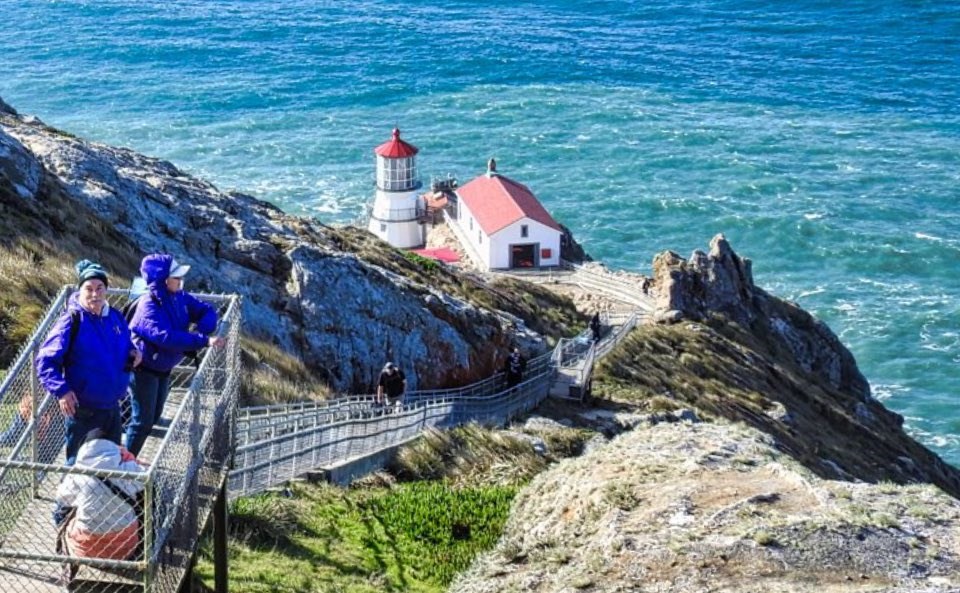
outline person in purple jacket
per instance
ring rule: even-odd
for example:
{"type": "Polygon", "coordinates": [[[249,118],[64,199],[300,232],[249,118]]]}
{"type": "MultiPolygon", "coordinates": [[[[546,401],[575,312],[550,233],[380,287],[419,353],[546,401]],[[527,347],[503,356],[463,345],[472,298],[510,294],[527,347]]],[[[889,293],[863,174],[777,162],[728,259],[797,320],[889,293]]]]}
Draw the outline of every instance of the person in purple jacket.
{"type": "Polygon", "coordinates": [[[60,409],[65,419],[67,465],[73,465],[86,434],[96,428],[102,429],[106,438],[119,444],[122,428],[119,403],[125,395],[130,378],[130,367],[140,363],[140,354],[131,341],[131,334],[123,315],[107,303],[108,275],[102,266],[88,260],[82,260],[75,265],[78,276],[78,290],[69,297],[67,308],[54,324],[36,357],[36,367],[39,380],[46,390],[58,399],[60,409]]]}
{"type": "Polygon", "coordinates": [[[180,264],[169,254],[149,254],[142,260],[140,272],[148,287],[148,292],[141,296],[130,323],[134,343],[142,356],[142,362],[134,371],[131,417],[125,435],[127,449],[137,456],[153,426],[160,420],[165,402],[170,389],[170,375],[172,370],[184,357],[185,353],[198,350],[208,346],[219,347],[225,342],[222,337],[210,336],[216,329],[218,321],[216,309],[182,290],[183,278],[190,269],[189,265],[180,264]]]}

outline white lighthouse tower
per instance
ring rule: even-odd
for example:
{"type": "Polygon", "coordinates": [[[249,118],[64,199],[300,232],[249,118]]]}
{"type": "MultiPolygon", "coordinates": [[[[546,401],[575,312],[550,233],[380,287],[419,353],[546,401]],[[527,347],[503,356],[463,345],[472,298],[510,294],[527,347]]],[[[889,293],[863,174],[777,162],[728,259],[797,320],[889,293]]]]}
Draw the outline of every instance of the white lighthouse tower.
{"type": "Polygon", "coordinates": [[[423,245],[422,226],[418,218],[418,198],[417,191],[421,186],[416,165],[417,148],[401,139],[399,129],[393,128],[392,139],[376,147],[376,194],[368,228],[375,235],[397,248],[409,248],[423,245]]]}

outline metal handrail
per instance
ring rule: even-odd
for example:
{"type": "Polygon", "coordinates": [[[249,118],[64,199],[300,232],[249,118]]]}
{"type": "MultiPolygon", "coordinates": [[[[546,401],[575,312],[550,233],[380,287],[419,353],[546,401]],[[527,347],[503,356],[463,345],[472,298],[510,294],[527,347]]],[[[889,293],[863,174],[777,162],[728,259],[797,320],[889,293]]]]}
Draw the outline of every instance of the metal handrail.
{"type": "MultiPolygon", "coordinates": [[[[409,392],[403,404],[385,415],[372,406],[372,396],[351,396],[323,402],[286,404],[259,407],[249,412],[241,411],[238,434],[237,465],[230,475],[230,497],[252,494],[294,478],[305,471],[361,460],[409,441],[429,426],[452,426],[476,420],[505,422],[517,413],[531,409],[548,395],[550,386],[560,369],[571,369],[582,386],[591,379],[594,360],[628,332],[622,326],[599,342],[594,342],[588,329],[577,337],[560,339],[553,350],[533,358],[528,363],[524,381],[516,387],[506,388],[502,372],[460,388],[409,392]]],[[[638,315],[634,313],[625,320],[630,329],[635,325],[638,315]]]]}
{"type": "MultiPolygon", "coordinates": [[[[12,448],[0,460],[0,550],[0,591],[18,593],[43,589],[59,575],[62,562],[92,569],[84,578],[103,579],[99,590],[109,592],[114,584],[135,579],[143,592],[176,593],[188,567],[182,560],[193,554],[217,490],[208,484],[226,478],[231,453],[233,422],[239,390],[240,358],[239,354],[240,298],[230,295],[195,295],[216,307],[223,321],[217,332],[228,339],[224,347],[206,349],[198,370],[186,390],[174,389],[169,403],[175,410],[162,442],[143,473],[63,466],[64,422],[55,398],[41,389],[32,363],[36,353],[65,307],[75,287],[69,286],[60,291],[0,385],[0,401],[9,405],[31,397],[33,414],[12,448]],[[103,557],[81,557],[55,552],[49,516],[61,478],[88,480],[90,476],[140,485],[145,493],[142,517],[143,559],[119,560],[103,557]],[[122,578],[111,572],[117,570],[127,571],[122,578]]],[[[112,289],[107,292],[113,306],[127,298],[128,290],[112,289]]],[[[179,367],[171,374],[178,382],[187,370],[179,367]]],[[[109,504],[126,504],[114,497],[109,504]]]]}

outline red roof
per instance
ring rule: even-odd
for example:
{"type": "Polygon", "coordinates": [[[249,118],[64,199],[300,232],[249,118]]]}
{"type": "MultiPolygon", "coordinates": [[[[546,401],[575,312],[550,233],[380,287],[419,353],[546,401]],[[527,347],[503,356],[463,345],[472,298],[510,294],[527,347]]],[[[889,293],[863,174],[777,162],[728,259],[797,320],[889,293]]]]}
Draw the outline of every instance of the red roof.
{"type": "Polygon", "coordinates": [[[488,236],[525,217],[562,232],[560,226],[540,203],[530,190],[524,185],[499,174],[494,173],[481,175],[456,190],[457,195],[473,215],[482,229],[488,236]]]}
{"type": "Polygon", "coordinates": [[[460,258],[458,254],[451,249],[446,247],[438,247],[440,248],[417,249],[412,251],[412,252],[422,256],[440,261],[446,263],[454,263],[459,262],[460,258]]]}
{"type": "Polygon", "coordinates": [[[394,128],[392,135],[392,139],[376,147],[375,152],[377,155],[388,158],[404,158],[413,156],[418,153],[418,148],[400,139],[400,129],[394,128]]]}

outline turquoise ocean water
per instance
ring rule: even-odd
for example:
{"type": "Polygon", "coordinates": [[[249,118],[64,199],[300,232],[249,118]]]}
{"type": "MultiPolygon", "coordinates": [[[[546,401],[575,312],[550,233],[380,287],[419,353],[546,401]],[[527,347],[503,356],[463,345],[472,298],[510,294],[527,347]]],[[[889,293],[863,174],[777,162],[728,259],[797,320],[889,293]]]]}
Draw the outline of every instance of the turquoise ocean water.
{"type": "Polygon", "coordinates": [[[570,227],[592,255],[613,267],[647,272],[653,253],[669,247],[685,256],[722,231],[740,254],[752,258],[758,284],[805,307],[828,323],[855,354],[877,397],[906,416],[911,432],[954,464],[960,464],[960,278],[960,3],[904,0],[798,0],[788,3],[727,0],[682,2],[667,0],[496,2],[176,0],[148,5],[126,0],[79,1],[0,0],[0,96],[20,111],[82,136],[171,160],[192,173],[330,223],[355,220],[373,194],[373,150],[397,124],[419,149],[423,177],[454,175],[464,181],[482,172],[493,155],[501,172],[529,185],[558,219],[570,227]]]}

